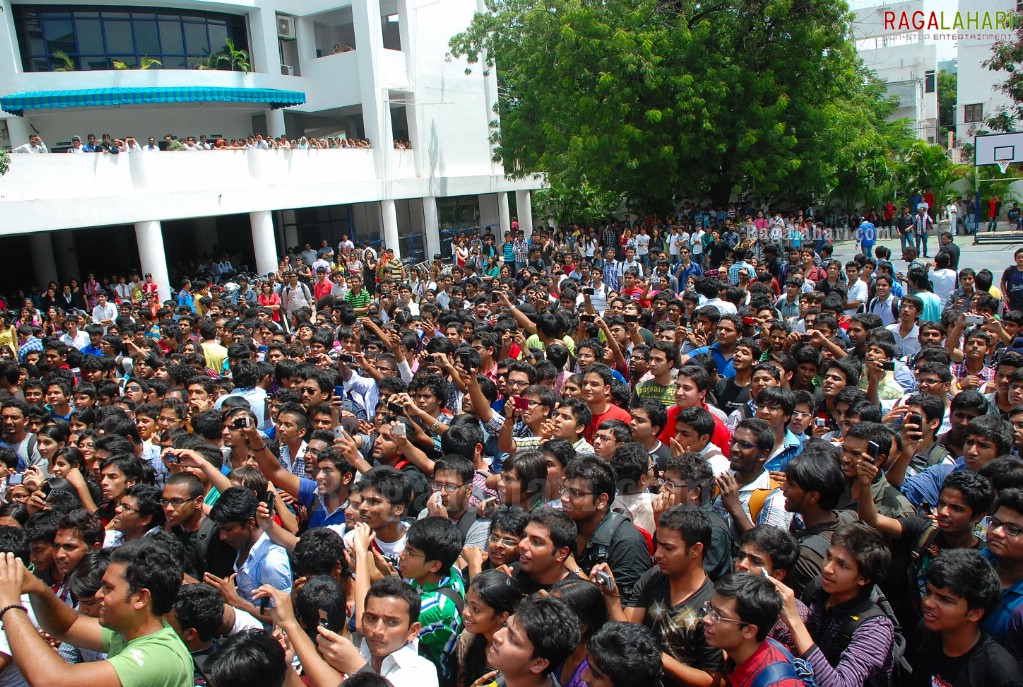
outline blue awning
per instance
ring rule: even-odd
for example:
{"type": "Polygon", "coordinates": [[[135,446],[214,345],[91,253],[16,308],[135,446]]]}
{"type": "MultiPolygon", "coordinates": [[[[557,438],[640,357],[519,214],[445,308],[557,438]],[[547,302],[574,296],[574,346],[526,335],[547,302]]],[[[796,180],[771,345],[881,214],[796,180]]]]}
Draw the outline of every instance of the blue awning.
{"type": "Polygon", "coordinates": [[[276,109],[305,103],[306,99],[304,92],[254,88],[182,87],[150,87],[146,88],[118,88],[21,92],[0,98],[0,110],[22,117],[27,110],[160,104],[165,103],[196,103],[211,102],[264,104],[276,109]]]}

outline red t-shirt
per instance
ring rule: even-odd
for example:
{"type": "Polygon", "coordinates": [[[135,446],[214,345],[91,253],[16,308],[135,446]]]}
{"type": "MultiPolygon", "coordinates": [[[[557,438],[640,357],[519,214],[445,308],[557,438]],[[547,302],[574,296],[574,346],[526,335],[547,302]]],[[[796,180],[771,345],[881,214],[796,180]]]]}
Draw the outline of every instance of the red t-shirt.
{"type": "Polygon", "coordinates": [[[594,415],[586,432],[585,437],[588,442],[592,442],[593,437],[600,424],[606,420],[613,419],[621,420],[627,424],[631,421],[631,414],[627,411],[613,404],[611,404],[606,412],[600,415],[594,415]]]}
{"type": "MultiPolygon", "coordinates": [[[[712,414],[714,421],[714,431],[711,439],[711,443],[719,448],[726,457],[730,455],[731,433],[725,425],[717,416],[712,414]]],[[[666,425],[659,436],[659,440],[666,445],[670,447],[670,441],[675,435],[676,421],[681,410],[680,406],[676,405],[668,409],[668,416],[666,425]]],[[[703,404],[704,409],[707,409],[707,405],[703,404]]]]}

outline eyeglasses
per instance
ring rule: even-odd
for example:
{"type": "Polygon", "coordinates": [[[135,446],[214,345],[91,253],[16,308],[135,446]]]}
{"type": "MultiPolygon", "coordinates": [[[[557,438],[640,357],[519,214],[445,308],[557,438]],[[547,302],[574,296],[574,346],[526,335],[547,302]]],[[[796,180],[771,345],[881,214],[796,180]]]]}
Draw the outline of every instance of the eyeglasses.
{"type": "MultiPolygon", "coordinates": [[[[193,498],[185,499],[177,498],[173,499],[169,499],[161,498],[160,502],[162,506],[170,505],[175,509],[179,508],[186,503],[196,500],[193,498]]],[[[123,503],[121,508],[124,508],[123,503]]]]}
{"type": "Polygon", "coordinates": [[[1006,523],[994,517],[989,517],[989,530],[993,530],[998,528],[1002,528],[1006,535],[1014,538],[1023,535],[1023,526],[1012,523],[1006,523]]]}
{"type": "Polygon", "coordinates": [[[407,546],[402,552],[405,557],[410,558],[422,557],[425,559],[426,553],[422,552],[415,551],[407,546]]]}
{"type": "Polygon", "coordinates": [[[709,601],[704,603],[701,609],[702,614],[707,617],[715,624],[722,622],[731,623],[740,626],[748,625],[749,623],[739,620],[729,618],[722,616],[718,610],[714,608],[712,604],[709,601]]]}
{"type": "Polygon", "coordinates": [[[730,441],[732,445],[735,445],[744,450],[749,450],[758,448],[757,445],[747,441],[739,439],[734,438],[730,441]]]}
{"type": "Polygon", "coordinates": [[[429,484],[434,492],[442,491],[448,493],[452,493],[465,486],[465,484],[451,484],[434,481],[429,484]]]}
{"type": "Polygon", "coordinates": [[[519,543],[519,540],[497,536],[492,534],[488,538],[489,542],[495,544],[500,544],[512,548],[517,547],[519,543]]]}
{"type": "Polygon", "coordinates": [[[587,496],[591,496],[595,492],[588,492],[573,488],[567,487],[563,487],[559,490],[559,494],[563,495],[568,494],[570,498],[576,500],[581,499],[587,496]]]}
{"type": "Polygon", "coordinates": [[[670,480],[658,480],[661,484],[669,489],[674,490],[691,487],[689,481],[683,481],[677,482],[670,480]]]}
{"type": "Polygon", "coordinates": [[[140,509],[126,504],[122,502],[119,507],[122,512],[135,513],[139,513],[140,509]]]}

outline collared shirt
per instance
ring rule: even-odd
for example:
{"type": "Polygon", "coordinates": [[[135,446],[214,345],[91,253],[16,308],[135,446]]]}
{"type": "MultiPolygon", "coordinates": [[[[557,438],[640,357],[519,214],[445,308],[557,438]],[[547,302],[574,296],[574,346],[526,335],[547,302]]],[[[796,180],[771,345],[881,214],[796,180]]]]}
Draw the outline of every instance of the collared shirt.
{"type": "MultiPolygon", "coordinates": [[[[764,670],[773,664],[790,661],[782,651],[766,639],[749,658],[741,664],[735,665],[731,660],[726,663],[727,680],[730,687],[750,687],[764,670]]],[[[770,683],[770,687],[802,687],[804,683],[797,677],[783,679],[770,683]]]]}
{"type": "MultiPolygon", "coordinates": [[[[982,389],[989,383],[994,381],[995,367],[988,365],[983,365],[981,370],[976,375],[980,381],[982,389]]],[[[958,363],[952,363],[951,367],[951,371],[954,377],[960,382],[973,373],[968,372],[965,361],[958,363]]]]}
{"type": "Polygon", "coordinates": [[[775,450],[765,465],[765,469],[769,471],[784,471],[790,460],[801,452],[804,444],[790,430],[786,428],[785,435],[782,445],[775,450]]]}
{"type": "MultiPolygon", "coordinates": [[[[436,666],[428,659],[418,655],[418,639],[385,657],[381,663],[380,676],[386,678],[393,687],[438,687],[438,674],[436,666]]],[[[372,658],[367,644],[364,640],[360,648],[360,653],[367,662],[368,670],[372,670],[372,658]]]]}
{"type": "Polygon", "coordinates": [[[304,456],[308,447],[307,441],[302,440],[293,460],[290,453],[290,449],[286,444],[281,443],[279,448],[280,454],[279,459],[280,465],[296,476],[303,478],[306,476],[304,456]]]}
{"type": "MultiPolygon", "coordinates": [[[[767,496],[759,513],[753,525],[767,524],[784,529],[788,529],[793,515],[785,510],[784,504],[785,500],[780,488],[774,488],[767,496]]],[[[754,491],[771,489],[771,480],[766,468],[757,478],[748,484],[740,487],[738,494],[740,503],[747,516],[750,517],[750,502],[754,491]]],[[[735,526],[719,495],[714,503],[716,510],[729,524],[734,533],[735,526]]]]}
{"type": "Polygon", "coordinates": [[[915,323],[911,330],[906,336],[902,336],[900,332],[900,323],[897,322],[885,328],[893,334],[901,357],[909,359],[921,350],[921,345],[919,341],[919,328],[915,323]]]}
{"type": "Polygon", "coordinates": [[[234,569],[237,574],[236,582],[239,595],[250,602],[254,601],[252,594],[260,586],[268,584],[279,590],[290,592],[292,587],[292,575],[287,551],[282,547],[272,542],[265,532],[261,532],[259,537],[252,546],[245,561],[235,561],[234,569]]]}
{"type": "Polygon", "coordinates": [[[466,593],[459,571],[453,565],[445,576],[436,583],[421,586],[414,580],[410,580],[410,584],[421,596],[421,606],[418,620],[421,625],[419,640],[421,646],[435,664],[439,666],[445,678],[453,678],[457,672],[458,664],[453,655],[455,645],[462,627],[461,616],[453,599],[437,590],[444,588],[449,589],[464,599],[466,593]]]}
{"type": "MultiPolygon", "coordinates": [[[[1023,603],[1023,579],[1002,590],[1001,599],[997,607],[986,615],[981,625],[985,631],[989,634],[998,642],[1004,645],[1008,634],[1011,615],[1015,609],[1023,603]]],[[[980,552],[994,566],[998,559],[987,548],[980,552]]]]}
{"type": "Polygon", "coordinates": [[[309,524],[309,529],[332,525],[344,526],[346,522],[344,511],[347,505],[347,501],[332,512],[328,512],[323,497],[318,494],[318,484],[315,480],[311,480],[300,476],[298,500],[310,511],[309,524]]]}
{"type": "Polygon", "coordinates": [[[718,342],[710,345],[694,349],[687,354],[692,358],[707,353],[711,355],[717,366],[719,375],[725,378],[735,378],[735,372],[731,357],[726,358],[719,348],[718,342]]]}
{"type": "Polygon", "coordinates": [[[161,452],[161,447],[155,446],[149,442],[143,442],[142,459],[150,464],[153,468],[156,474],[156,479],[157,485],[162,487],[166,480],[171,474],[162,459],[161,452]]]}

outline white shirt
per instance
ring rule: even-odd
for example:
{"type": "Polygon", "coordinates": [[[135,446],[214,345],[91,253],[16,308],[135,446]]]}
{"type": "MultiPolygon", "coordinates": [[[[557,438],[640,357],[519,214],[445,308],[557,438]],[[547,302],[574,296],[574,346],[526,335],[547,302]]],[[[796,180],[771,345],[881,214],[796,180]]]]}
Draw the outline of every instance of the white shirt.
{"type": "Polygon", "coordinates": [[[61,343],[63,343],[68,346],[72,346],[80,350],[89,344],[89,336],[83,331],[79,329],[76,335],[73,339],[67,331],[60,338],[61,343]]]}
{"type": "MultiPolygon", "coordinates": [[[[850,286],[848,291],[847,298],[848,302],[859,301],[865,306],[869,296],[869,290],[867,284],[858,278],[855,283],[850,286]]],[[[858,307],[844,310],[845,314],[851,316],[857,313],[858,307]]]]}
{"type": "Polygon", "coordinates": [[[942,304],[946,303],[950,295],[955,289],[956,280],[957,276],[955,270],[947,269],[942,269],[932,270],[929,275],[933,286],[933,291],[941,300],[942,304]]]}
{"type": "Polygon", "coordinates": [[[105,307],[97,304],[93,309],[93,321],[98,324],[105,320],[116,320],[118,314],[117,307],[112,303],[108,301],[105,307]]]}
{"type": "MultiPolygon", "coordinates": [[[[27,687],[29,684],[21,672],[16,663],[12,660],[4,670],[0,671],[0,687],[27,687]]],[[[38,629],[38,624],[29,595],[23,594],[21,597],[21,605],[27,609],[27,614],[32,626],[38,629]]],[[[0,631],[0,653],[12,658],[12,651],[5,632],[0,631]]]]}
{"type": "MultiPolygon", "coordinates": [[[[418,639],[417,639],[385,657],[382,662],[379,674],[390,682],[393,687],[438,687],[437,668],[432,662],[418,654],[418,639]]],[[[372,669],[372,659],[367,643],[363,641],[359,651],[372,669]]]]}

